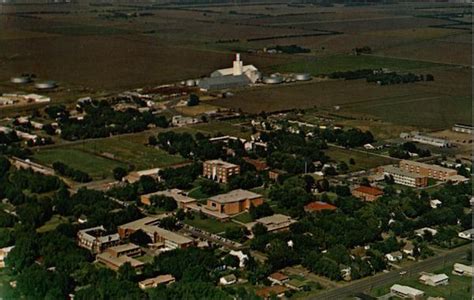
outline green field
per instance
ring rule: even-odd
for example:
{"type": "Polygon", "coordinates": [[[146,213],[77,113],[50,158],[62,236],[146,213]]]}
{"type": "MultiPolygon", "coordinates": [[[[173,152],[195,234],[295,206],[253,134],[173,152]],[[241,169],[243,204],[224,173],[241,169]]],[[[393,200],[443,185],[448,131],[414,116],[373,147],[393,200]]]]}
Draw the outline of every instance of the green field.
{"type": "Polygon", "coordinates": [[[17,299],[21,298],[16,292],[10,285],[9,283],[12,279],[12,278],[8,273],[7,275],[7,271],[3,269],[4,270],[0,270],[0,299],[10,300],[17,299]]]}
{"type": "Polygon", "coordinates": [[[426,69],[443,66],[441,64],[403,59],[391,58],[378,56],[364,55],[357,56],[353,55],[335,55],[318,58],[313,57],[275,67],[275,71],[282,72],[306,72],[315,75],[327,74],[339,71],[346,71],[362,69],[370,69],[387,68],[393,70],[404,71],[420,69],[426,69]]]}
{"type": "Polygon", "coordinates": [[[50,231],[55,229],[58,225],[63,224],[68,222],[68,219],[59,215],[53,215],[51,219],[42,226],[38,228],[37,227],[37,232],[40,233],[42,233],[50,231]]]}
{"type": "MultiPolygon", "coordinates": [[[[423,284],[417,281],[419,276],[402,279],[398,284],[409,286],[421,290],[425,292],[425,296],[439,297],[443,297],[450,300],[458,300],[471,299],[471,277],[464,277],[451,274],[452,270],[452,265],[437,270],[431,273],[439,274],[443,273],[449,276],[449,284],[445,286],[440,286],[434,287],[423,284]]],[[[372,293],[373,295],[380,296],[388,293],[391,286],[386,286],[379,288],[375,289],[372,293]]],[[[461,262],[468,265],[470,264],[467,262],[461,262]]]]}
{"type": "Polygon", "coordinates": [[[187,219],[183,222],[185,223],[192,226],[196,227],[208,232],[216,234],[216,233],[220,233],[224,232],[228,228],[234,228],[240,226],[232,222],[221,222],[217,220],[210,218],[208,218],[202,219],[199,214],[195,214],[193,220],[187,219]]]}
{"type": "Polygon", "coordinates": [[[346,162],[349,167],[349,171],[351,172],[363,170],[367,170],[379,166],[383,165],[392,164],[396,162],[396,160],[394,160],[374,155],[367,153],[366,154],[356,151],[349,150],[333,147],[329,147],[329,149],[325,151],[325,154],[329,156],[333,160],[337,162],[343,161],[346,162]],[[350,157],[354,159],[355,163],[354,165],[349,164],[350,157]]]}
{"type": "Polygon", "coordinates": [[[125,167],[126,165],[113,160],[97,156],[91,153],[68,147],[59,148],[40,150],[33,155],[33,160],[50,166],[55,162],[59,161],[73,168],[86,172],[95,179],[102,178],[106,178],[112,176],[112,170],[116,167],[120,166],[125,167]]]}
{"type": "Polygon", "coordinates": [[[244,223],[249,223],[253,221],[249,213],[247,212],[240,214],[233,218],[235,220],[244,223]]]}

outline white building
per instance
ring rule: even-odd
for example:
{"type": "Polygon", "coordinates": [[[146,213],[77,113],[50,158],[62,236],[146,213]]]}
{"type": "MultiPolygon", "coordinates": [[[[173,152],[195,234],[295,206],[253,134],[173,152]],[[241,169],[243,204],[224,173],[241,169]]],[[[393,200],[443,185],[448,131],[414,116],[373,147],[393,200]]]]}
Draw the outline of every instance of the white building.
{"type": "Polygon", "coordinates": [[[25,95],[24,98],[27,102],[28,101],[39,103],[46,103],[51,101],[51,98],[42,95],[34,94],[27,94],[29,95],[25,95]]]}
{"type": "Polygon", "coordinates": [[[435,229],[427,227],[423,227],[425,228],[418,229],[414,231],[417,236],[423,237],[427,231],[428,232],[431,233],[432,236],[434,236],[438,233],[435,229]]]}
{"type": "Polygon", "coordinates": [[[440,200],[436,199],[432,199],[431,201],[430,199],[430,204],[431,208],[435,209],[441,205],[442,205],[442,202],[440,200]]]}
{"type": "Polygon", "coordinates": [[[245,265],[249,258],[248,259],[248,255],[244,254],[242,251],[238,251],[232,250],[228,254],[237,257],[239,260],[239,267],[241,268],[245,267],[245,265]]]}
{"type": "Polygon", "coordinates": [[[397,262],[401,260],[402,260],[403,256],[401,252],[399,251],[394,251],[396,252],[389,253],[385,255],[386,259],[391,262],[397,262]]]}
{"type": "Polygon", "coordinates": [[[254,83],[261,78],[261,74],[258,70],[254,65],[243,65],[243,61],[240,59],[240,55],[241,54],[237,53],[234,61],[233,62],[233,67],[231,68],[220,69],[215,71],[209,77],[233,76],[237,76],[244,75],[253,83],[254,83]]]}
{"type": "Polygon", "coordinates": [[[443,148],[450,147],[451,145],[452,144],[448,140],[429,136],[420,134],[416,134],[412,137],[411,141],[429,145],[438,147],[443,148]]]}
{"type": "Polygon", "coordinates": [[[458,236],[461,238],[469,240],[474,240],[474,229],[471,228],[471,229],[466,230],[458,233],[458,236]]]}
{"type": "Polygon", "coordinates": [[[459,124],[455,124],[452,129],[452,130],[456,132],[469,134],[473,134],[474,130],[474,127],[471,125],[459,124]]]}
{"type": "Polygon", "coordinates": [[[412,299],[420,299],[424,296],[424,292],[420,290],[408,286],[398,285],[400,284],[395,284],[389,289],[392,294],[401,298],[412,299]]]}
{"type": "Polygon", "coordinates": [[[220,278],[219,283],[222,285],[229,285],[233,284],[237,282],[237,279],[235,275],[231,274],[230,275],[224,276],[220,278]]]}
{"type": "Polygon", "coordinates": [[[432,286],[447,285],[449,282],[449,277],[445,274],[437,274],[425,273],[420,276],[419,281],[424,284],[432,286]]]}
{"type": "Polygon", "coordinates": [[[181,116],[182,115],[176,115],[172,117],[172,125],[176,127],[186,126],[187,125],[199,123],[199,119],[197,118],[181,116]]]}
{"type": "Polygon", "coordinates": [[[457,275],[464,276],[473,277],[474,271],[474,267],[458,263],[456,263],[453,265],[453,269],[452,274],[457,275]]]}

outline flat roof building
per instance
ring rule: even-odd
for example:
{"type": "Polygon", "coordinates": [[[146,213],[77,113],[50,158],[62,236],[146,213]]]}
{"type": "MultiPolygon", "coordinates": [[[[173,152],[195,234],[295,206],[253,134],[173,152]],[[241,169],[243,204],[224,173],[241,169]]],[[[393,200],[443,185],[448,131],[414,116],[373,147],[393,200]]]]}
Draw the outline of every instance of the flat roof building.
{"type": "Polygon", "coordinates": [[[141,269],[144,265],[144,263],[138,260],[131,257],[125,255],[117,256],[116,256],[112,253],[108,251],[104,251],[106,252],[101,253],[96,256],[96,260],[111,269],[115,271],[118,271],[120,267],[126,263],[130,263],[131,266],[135,269],[141,269]]]}
{"type": "Polygon", "coordinates": [[[452,130],[456,132],[469,134],[473,134],[474,131],[474,127],[472,125],[460,124],[458,123],[453,126],[452,130]]]}
{"type": "Polygon", "coordinates": [[[438,274],[424,273],[419,277],[419,281],[424,284],[432,286],[447,285],[449,282],[449,277],[445,274],[438,274]]]}
{"type": "Polygon", "coordinates": [[[93,253],[99,253],[110,247],[118,245],[120,242],[120,236],[116,233],[107,235],[104,226],[98,226],[96,227],[80,230],[79,230],[77,234],[77,242],[78,246],[87,249],[93,253]]]}
{"type": "Polygon", "coordinates": [[[237,189],[224,194],[217,195],[212,197],[207,200],[207,209],[212,210],[229,215],[233,215],[249,209],[252,206],[258,206],[263,204],[263,199],[262,195],[245,190],[241,189],[237,189]]]}
{"type": "Polygon", "coordinates": [[[413,161],[406,160],[402,160],[399,164],[400,168],[401,169],[407,172],[419,174],[419,175],[439,180],[448,181],[450,177],[457,175],[457,171],[456,170],[443,167],[437,165],[429,164],[413,161]]]}
{"type": "Polygon", "coordinates": [[[288,216],[280,214],[273,214],[275,215],[265,217],[258,219],[254,222],[248,223],[247,226],[250,231],[256,223],[259,223],[263,225],[267,228],[268,232],[271,232],[284,231],[289,229],[290,225],[296,222],[295,220],[288,216]]]}
{"type": "Polygon", "coordinates": [[[415,173],[409,172],[403,169],[390,165],[386,166],[380,168],[382,173],[386,176],[392,177],[395,183],[398,184],[407,186],[412,187],[426,187],[428,184],[428,177],[415,173]]]}
{"type": "Polygon", "coordinates": [[[210,77],[201,79],[198,84],[199,88],[204,91],[219,90],[238,88],[249,86],[251,82],[247,76],[243,75],[238,75],[236,76],[230,76],[210,77]]]}
{"type": "Polygon", "coordinates": [[[413,299],[415,300],[422,299],[424,295],[424,292],[420,290],[408,286],[398,285],[400,284],[395,284],[389,289],[392,294],[402,298],[409,299],[413,299]]]}
{"type": "Polygon", "coordinates": [[[118,226],[118,231],[121,238],[128,238],[134,231],[141,230],[148,234],[151,239],[153,243],[163,243],[166,248],[171,249],[181,248],[186,248],[194,245],[194,241],[192,239],[177,233],[158,227],[160,220],[167,216],[166,214],[156,217],[147,217],[122,225],[118,226]]]}
{"type": "Polygon", "coordinates": [[[466,265],[458,263],[455,263],[453,266],[453,270],[452,274],[457,275],[464,276],[473,277],[474,271],[474,267],[471,265],[466,265]]]}
{"type": "Polygon", "coordinates": [[[156,196],[164,196],[173,198],[177,203],[179,209],[180,208],[184,209],[190,204],[194,204],[198,201],[196,199],[186,196],[182,190],[178,189],[169,189],[171,190],[160,191],[144,195],[143,194],[140,198],[141,203],[148,206],[152,205],[151,197],[156,196]]]}
{"type": "Polygon", "coordinates": [[[161,284],[166,285],[168,285],[175,282],[175,278],[171,274],[167,274],[165,275],[160,275],[156,277],[152,278],[149,278],[139,282],[138,284],[141,289],[154,288],[161,284]]]}
{"type": "Polygon", "coordinates": [[[203,177],[211,179],[221,183],[227,183],[231,176],[240,174],[240,166],[225,161],[218,159],[220,160],[208,160],[203,163],[203,177]]]}

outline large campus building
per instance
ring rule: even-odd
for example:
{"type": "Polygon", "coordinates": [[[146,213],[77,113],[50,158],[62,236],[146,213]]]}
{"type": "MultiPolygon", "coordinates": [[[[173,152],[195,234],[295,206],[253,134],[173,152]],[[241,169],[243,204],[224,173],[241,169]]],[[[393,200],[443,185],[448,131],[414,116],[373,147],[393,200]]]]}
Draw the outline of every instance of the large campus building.
{"type": "Polygon", "coordinates": [[[120,243],[120,239],[119,234],[106,234],[106,229],[102,226],[98,226],[96,227],[80,230],[79,230],[77,234],[77,244],[81,247],[87,249],[93,253],[100,253],[106,249],[110,247],[118,245],[120,243]]]}
{"type": "Polygon", "coordinates": [[[203,163],[203,177],[211,179],[221,183],[227,183],[231,176],[240,174],[240,166],[220,160],[210,160],[203,163]]]}
{"type": "Polygon", "coordinates": [[[386,176],[390,176],[394,181],[394,183],[411,187],[424,187],[428,185],[428,177],[415,173],[409,172],[400,168],[390,165],[386,166],[380,167],[380,172],[386,176]]]}
{"type": "Polygon", "coordinates": [[[212,197],[207,200],[207,208],[224,214],[230,215],[234,215],[248,209],[252,206],[258,206],[263,204],[263,199],[262,195],[245,190],[237,189],[224,194],[217,195],[212,197]]]}
{"type": "Polygon", "coordinates": [[[167,215],[152,217],[147,217],[125,224],[118,226],[118,233],[122,239],[128,238],[130,235],[136,231],[141,230],[147,234],[150,238],[152,242],[157,246],[161,246],[168,249],[186,248],[194,245],[194,240],[183,235],[158,227],[161,219],[167,215]]]}
{"type": "Polygon", "coordinates": [[[402,160],[399,164],[400,168],[401,169],[407,172],[419,174],[419,175],[439,180],[446,181],[450,180],[450,177],[457,176],[457,171],[453,169],[445,168],[437,165],[429,164],[413,161],[406,160],[402,160]]]}
{"type": "Polygon", "coordinates": [[[134,258],[142,254],[141,248],[134,244],[126,244],[112,247],[101,253],[96,256],[97,261],[103,264],[109,268],[116,271],[123,265],[126,263],[130,263],[131,266],[135,269],[139,269],[143,267],[144,263],[134,258]]]}

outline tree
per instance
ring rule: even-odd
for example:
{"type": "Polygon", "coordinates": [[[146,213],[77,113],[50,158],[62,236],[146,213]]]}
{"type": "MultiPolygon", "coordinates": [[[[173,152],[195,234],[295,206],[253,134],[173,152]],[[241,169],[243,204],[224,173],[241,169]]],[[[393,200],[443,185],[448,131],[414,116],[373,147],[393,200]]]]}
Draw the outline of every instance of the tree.
{"type": "Polygon", "coordinates": [[[125,263],[119,267],[118,272],[118,278],[122,280],[133,281],[136,276],[136,274],[135,270],[130,263],[131,262],[127,262],[125,263]]]}
{"type": "Polygon", "coordinates": [[[129,238],[132,243],[142,246],[146,246],[152,242],[151,238],[142,230],[140,229],[131,234],[129,238]]]}
{"type": "Polygon", "coordinates": [[[122,167],[117,167],[113,169],[113,176],[115,180],[120,181],[127,175],[127,170],[122,167]]]}
{"type": "Polygon", "coordinates": [[[160,226],[165,229],[170,230],[177,230],[178,228],[177,221],[176,217],[172,216],[168,216],[160,220],[160,226]]]}
{"type": "Polygon", "coordinates": [[[252,232],[256,237],[265,235],[266,233],[267,235],[268,230],[265,225],[264,225],[260,223],[256,223],[252,228],[252,232]]]}
{"type": "Polygon", "coordinates": [[[238,257],[231,255],[226,255],[223,259],[223,263],[227,266],[235,268],[238,268],[240,264],[240,261],[238,257]]]}
{"type": "Polygon", "coordinates": [[[189,98],[187,102],[187,106],[195,106],[199,104],[200,102],[199,96],[198,96],[195,94],[190,94],[189,98]]]}

